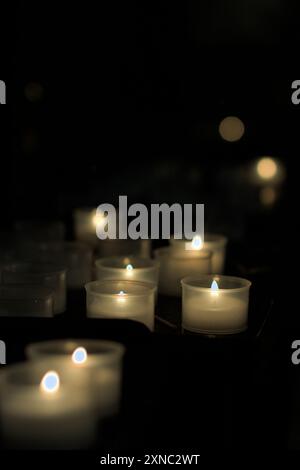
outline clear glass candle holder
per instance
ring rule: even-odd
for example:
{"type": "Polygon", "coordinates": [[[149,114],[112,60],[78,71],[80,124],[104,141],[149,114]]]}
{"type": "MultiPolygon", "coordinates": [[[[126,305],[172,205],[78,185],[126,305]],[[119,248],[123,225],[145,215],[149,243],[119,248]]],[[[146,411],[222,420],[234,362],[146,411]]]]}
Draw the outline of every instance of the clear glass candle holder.
{"type": "Polygon", "coordinates": [[[49,370],[47,362],[41,361],[39,362],[32,362],[6,367],[0,377],[0,419],[2,435],[6,446],[18,449],[46,449],[50,450],[63,449],[61,450],[89,448],[95,439],[96,427],[96,419],[92,402],[89,396],[82,392],[81,388],[65,381],[63,375],[55,370],[49,370]]]}
{"type": "Polygon", "coordinates": [[[173,250],[172,247],[166,247],[155,250],[154,254],[160,265],[159,284],[158,290],[160,294],[170,296],[181,297],[181,287],[180,280],[189,275],[196,275],[206,273],[211,273],[211,266],[212,252],[205,250],[201,250],[197,252],[193,252],[187,251],[183,253],[181,251],[173,250]]]}
{"type": "Polygon", "coordinates": [[[157,286],[159,275],[159,263],[155,260],[129,256],[124,257],[110,257],[98,259],[95,263],[96,267],[96,276],[98,280],[108,280],[110,279],[127,280],[143,282],[148,282],[153,285],[157,286]]]}
{"type": "Polygon", "coordinates": [[[66,308],[66,269],[53,264],[35,263],[14,263],[6,266],[2,271],[2,283],[6,285],[13,284],[30,284],[43,286],[48,288],[53,292],[54,304],[54,313],[56,314],[64,312],[66,308]]]}
{"type": "Polygon", "coordinates": [[[65,236],[65,227],[62,221],[57,221],[31,220],[21,220],[15,222],[14,227],[17,241],[21,241],[28,240],[37,242],[42,241],[42,242],[51,241],[63,241],[65,236]]]}
{"type": "Polygon", "coordinates": [[[239,333],[245,331],[248,325],[248,315],[249,293],[251,282],[247,280],[235,277],[210,275],[203,275],[201,276],[184,278],[181,282],[182,286],[182,329],[195,333],[210,335],[226,335],[239,333]]]}
{"type": "Polygon", "coordinates": [[[122,374],[122,366],[125,349],[122,344],[110,341],[96,340],[70,339],[66,340],[56,340],[30,344],[26,349],[26,354],[29,359],[34,361],[41,360],[47,361],[48,367],[52,369],[57,367],[67,383],[74,383],[85,389],[85,393],[91,395],[96,411],[100,417],[106,417],[114,415],[119,411],[121,396],[122,374]]]}
{"type": "Polygon", "coordinates": [[[89,283],[85,286],[87,295],[87,317],[119,319],[129,319],[144,323],[152,332],[154,328],[155,289],[155,287],[147,283],[131,281],[109,280],[104,281],[96,281],[89,283]]]}
{"type": "Polygon", "coordinates": [[[170,240],[170,246],[175,250],[181,252],[191,252],[191,253],[199,251],[202,249],[207,250],[212,252],[212,268],[211,272],[217,274],[222,274],[224,270],[225,261],[226,255],[226,248],[228,241],[227,237],[223,235],[217,234],[206,234],[203,244],[197,235],[192,241],[188,241],[185,239],[178,239],[178,240],[173,237],[170,240]]]}
{"type": "Polygon", "coordinates": [[[19,317],[53,317],[53,309],[54,303],[53,292],[50,290],[43,287],[32,285],[9,285],[0,286],[0,316],[19,317]]]}

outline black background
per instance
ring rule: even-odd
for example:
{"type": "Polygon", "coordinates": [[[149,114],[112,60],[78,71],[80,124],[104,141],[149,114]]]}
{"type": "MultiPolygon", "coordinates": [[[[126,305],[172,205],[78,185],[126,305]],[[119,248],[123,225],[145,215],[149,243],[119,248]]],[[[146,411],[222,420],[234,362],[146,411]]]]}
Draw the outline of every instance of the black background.
{"type": "MultiPolygon", "coordinates": [[[[297,78],[297,16],[283,0],[241,1],[125,3],[117,4],[38,2],[14,2],[4,8],[9,27],[3,30],[1,76],[7,83],[7,105],[0,108],[1,204],[0,223],[4,234],[18,218],[62,218],[68,223],[68,237],[72,237],[71,214],[74,207],[117,201],[118,194],[127,194],[131,202],[205,202],[207,229],[226,232],[230,239],[227,273],[248,276],[255,284],[258,305],[274,302],[271,318],[260,337],[217,345],[161,334],[144,342],[147,346],[137,362],[131,361],[127,390],[135,390],[134,371],[143,371],[145,389],[150,402],[130,393],[125,406],[125,423],[137,420],[145,433],[132,432],[124,449],[191,448],[215,455],[219,450],[240,451],[298,448],[297,382],[299,373],[290,364],[290,344],[299,334],[298,306],[293,304],[297,294],[298,216],[297,203],[299,179],[299,109],[291,103],[291,82],[297,78]],[[236,172],[264,154],[279,158],[286,168],[287,176],[278,203],[267,211],[259,205],[257,191],[240,181],[236,172]],[[218,124],[227,115],[238,115],[245,124],[245,136],[237,143],[223,142],[218,133],[218,124]],[[43,85],[43,98],[34,103],[27,100],[23,90],[30,81],[43,85]],[[191,392],[193,397],[186,411],[182,405],[191,392]]],[[[102,327],[101,337],[119,335],[134,349],[135,342],[126,330],[102,327]]],[[[1,335],[11,339],[11,326],[2,325],[1,335]]],[[[45,338],[45,330],[37,328],[36,338],[45,338]]],[[[92,328],[87,325],[86,335],[91,335],[92,328]]],[[[12,359],[22,358],[19,350],[12,359]]],[[[69,333],[70,324],[61,330],[69,333]]]]}

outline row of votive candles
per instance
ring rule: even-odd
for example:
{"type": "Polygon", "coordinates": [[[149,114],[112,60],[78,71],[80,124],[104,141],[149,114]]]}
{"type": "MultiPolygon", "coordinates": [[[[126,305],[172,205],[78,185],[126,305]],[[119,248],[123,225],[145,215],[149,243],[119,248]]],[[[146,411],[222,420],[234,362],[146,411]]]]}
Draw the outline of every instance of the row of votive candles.
{"type": "MultiPolygon", "coordinates": [[[[181,296],[180,280],[187,275],[212,272],[221,273],[224,265],[226,239],[221,236],[209,236],[202,249],[184,250],[185,241],[171,240],[170,246],[155,251],[156,261],[151,261],[149,256],[142,259],[142,253],[138,250],[138,257],[115,257],[101,259],[96,262],[96,276],[93,276],[93,253],[91,247],[81,242],[48,241],[44,242],[39,240],[39,236],[45,236],[44,231],[38,235],[25,234],[16,246],[13,253],[0,261],[0,276],[2,285],[32,285],[26,291],[20,287],[13,290],[8,287],[2,288],[0,292],[0,313],[4,314],[10,310],[10,303],[16,312],[22,313],[22,302],[18,304],[18,299],[23,300],[30,308],[32,297],[36,297],[38,301],[33,303],[33,314],[39,315],[40,308],[43,315],[51,315],[52,311],[56,313],[62,313],[66,307],[66,298],[65,283],[68,288],[75,289],[81,288],[93,278],[122,279],[151,282],[157,286],[159,267],[160,265],[159,290],[160,294],[181,296]],[[32,287],[40,285],[41,289],[32,287]],[[51,291],[54,295],[51,301],[51,291]]],[[[107,240],[107,242],[115,242],[120,247],[129,240],[107,240]]],[[[47,233],[58,237],[60,232],[54,224],[57,230],[52,233],[50,227],[47,233]]],[[[146,242],[151,253],[151,240],[140,240],[146,242]]],[[[101,241],[99,245],[105,242],[101,241]]]]}
{"type": "Polygon", "coordinates": [[[125,349],[121,344],[108,341],[86,340],[56,340],[29,345],[26,350],[27,362],[5,367],[0,374],[0,412],[1,434],[7,447],[45,449],[68,449],[87,448],[93,445],[98,431],[105,421],[118,413],[120,404],[122,379],[122,363],[125,349]]]}
{"type": "MultiPolygon", "coordinates": [[[[249,282],[233,278],[220,277],[224,267],[227,239],[221,235],[207,235],[204,242],[196,235],[192,241],[171,238],[169,246],[154,251],[155,259],[150,258],[151,244],[149,240],[134,241],[130,240],[98,240],[98,244],[106,254],[124,249],[124,242],[127,249],[135,247],[134,242],[148,242],[138,247],[138,256],[104,257],[96,260],[94,274],[98,281],[90,283],[92,276],[92,255],[91,246],[76,242],[66,243],[61,240],[54,240],[61,235],[60,226],[53,225],[47,232],[51,242],[41,242],[39,238],[47,236],[44,232],[30,236],[30,231],[24,235],[24,226],[18,229],[21,235],[18,249],[23,259],[30,259],[31,263],[16,263],[5,265],[2,271],[2,286],[0,290],[0,314],[24,314],[48,316],[65,311],[66,305],[66,275],[68,287],[86,287],[87,295],[87,316],[110,318],[130,318],[144,323],[151,331],[154,327],[154,311],[158,288],[159,293],[170,296],[180,296],[183,287],[183,325],[185,329],[206,331],[205,320],[209,319],[209,330],[224,331],[238,331],[245,328],[246,318],[245,307],[248,303],[249,282]],[[191,316],[192,310],[195,321],[202,324],[194,327],[185,319],[191,316]],[[49,262],[64,262],[68,269],[59,268],[49,262]],[[191,288],[185,279],[188,277],[195,285],[191,288]],[[243,303],[232,300],[238,298],[244,298],[243,303]],[[203,276],[215,272],[213,277],[203,276]],[[238,296],[237,292],[244,292],[244,296],[238,296]],[[148,249],[140,250],[141,246],[148,249]],[[209,295],[204,294],[208,289],[209,295]],[[11,288],[11,284],[18,285],[11,288]],[[198,297],[202,302],[197,302],[198,297]]],[[[88,243],[95,237],[96,211],[80,210],[75,218],[75,232],[78,238],[88,243]]]]}
{"type": "MultiPolygon", "coordinates": [[[[199,274],[197,277],[186,277],[181,280],[182,296],[182,329],[189,332],[212,335],[222,335],[239,333],[246,330],[248,325],[248,313],[250,281],[236,277],[199,274]]],[[[155,287],[145,282],[110,280],[89,282],[86,287],[87,293],[87,313],[89,317],[100,318],[125,318],[135,320],[145,324],[150,330],[154,330],[155,310],[155,287]]]]}

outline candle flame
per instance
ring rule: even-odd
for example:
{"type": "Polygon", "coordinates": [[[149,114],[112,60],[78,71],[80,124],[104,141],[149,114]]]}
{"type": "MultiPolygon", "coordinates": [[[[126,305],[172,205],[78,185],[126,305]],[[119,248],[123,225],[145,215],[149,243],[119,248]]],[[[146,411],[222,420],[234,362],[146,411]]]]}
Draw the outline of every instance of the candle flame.
{"type": "Polygon", "coordinates": [[[130,272],[134,269],[133,268],[132,264],[128,264],[126,267],[126,269],[129,273],[130,272]]]}
{"type": "Polygon", "coordinates": [[[60,386],[60,382],[59,375],[54,371],[48,371],[44,376],[41,382],[40,386],[43,391],[50,394],[57,392],[60,386]]]}
{"type": "Polygon", "coordinates": [[[105,218],[106,219],[104,215],[100,213],[97,213],[93,216],[92,221],[93,225],[96,227],[97,227],[105,222],[105,218]]]}
{"type": "Polygon", "coordinates": [[[211,285],[211,291],[212,295],[216,295],[214,296],[218,295],[219,288],[218,284],[216,280],[213,280],[212,284],[211,285]]]}
{"type": "Polygon", "coordinates": [[[118,296],[118,300],[121,301],[125,301],[126,293],[122,290],[116,295],[118,296]]]}
{"type": "Polygon", "coordinates": [[[191,244],[192,248],[192,249],[196,250],[200,250],[202,248],[203,244],[203,242],[201,236],[197,235],[195,236],[194,236],[191,244]]]}
{"type": "Polygon", "coordinates": [[[86,362],[87,360],[87,353],[86,349],[82,347],[78,347],[73,353],[72,356],[72,360],[74,364],[82,364],[86,362]]]}
{"type": "Polygon", "coordinates": [[[201,250],[203,247],[203,241],[201,236],[199,235],[195,235],[192,240],[185,243],[185,249],[188,250],[194,251],[201,250]]]}

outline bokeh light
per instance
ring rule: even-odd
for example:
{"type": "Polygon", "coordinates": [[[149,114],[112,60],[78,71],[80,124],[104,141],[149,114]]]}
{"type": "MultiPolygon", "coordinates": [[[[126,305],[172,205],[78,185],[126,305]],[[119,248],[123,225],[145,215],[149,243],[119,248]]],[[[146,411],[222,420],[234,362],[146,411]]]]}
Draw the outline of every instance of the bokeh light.
{"type": "Polygon", "coordinates": [[[230,142],[235,142],[240,140],[243,136],[245,132],[245,126],[243,122],[237,117],[233,116],[229,116],[222,120],[219,126],[219,132],[222,138],[227,141],[230,142]]]}

